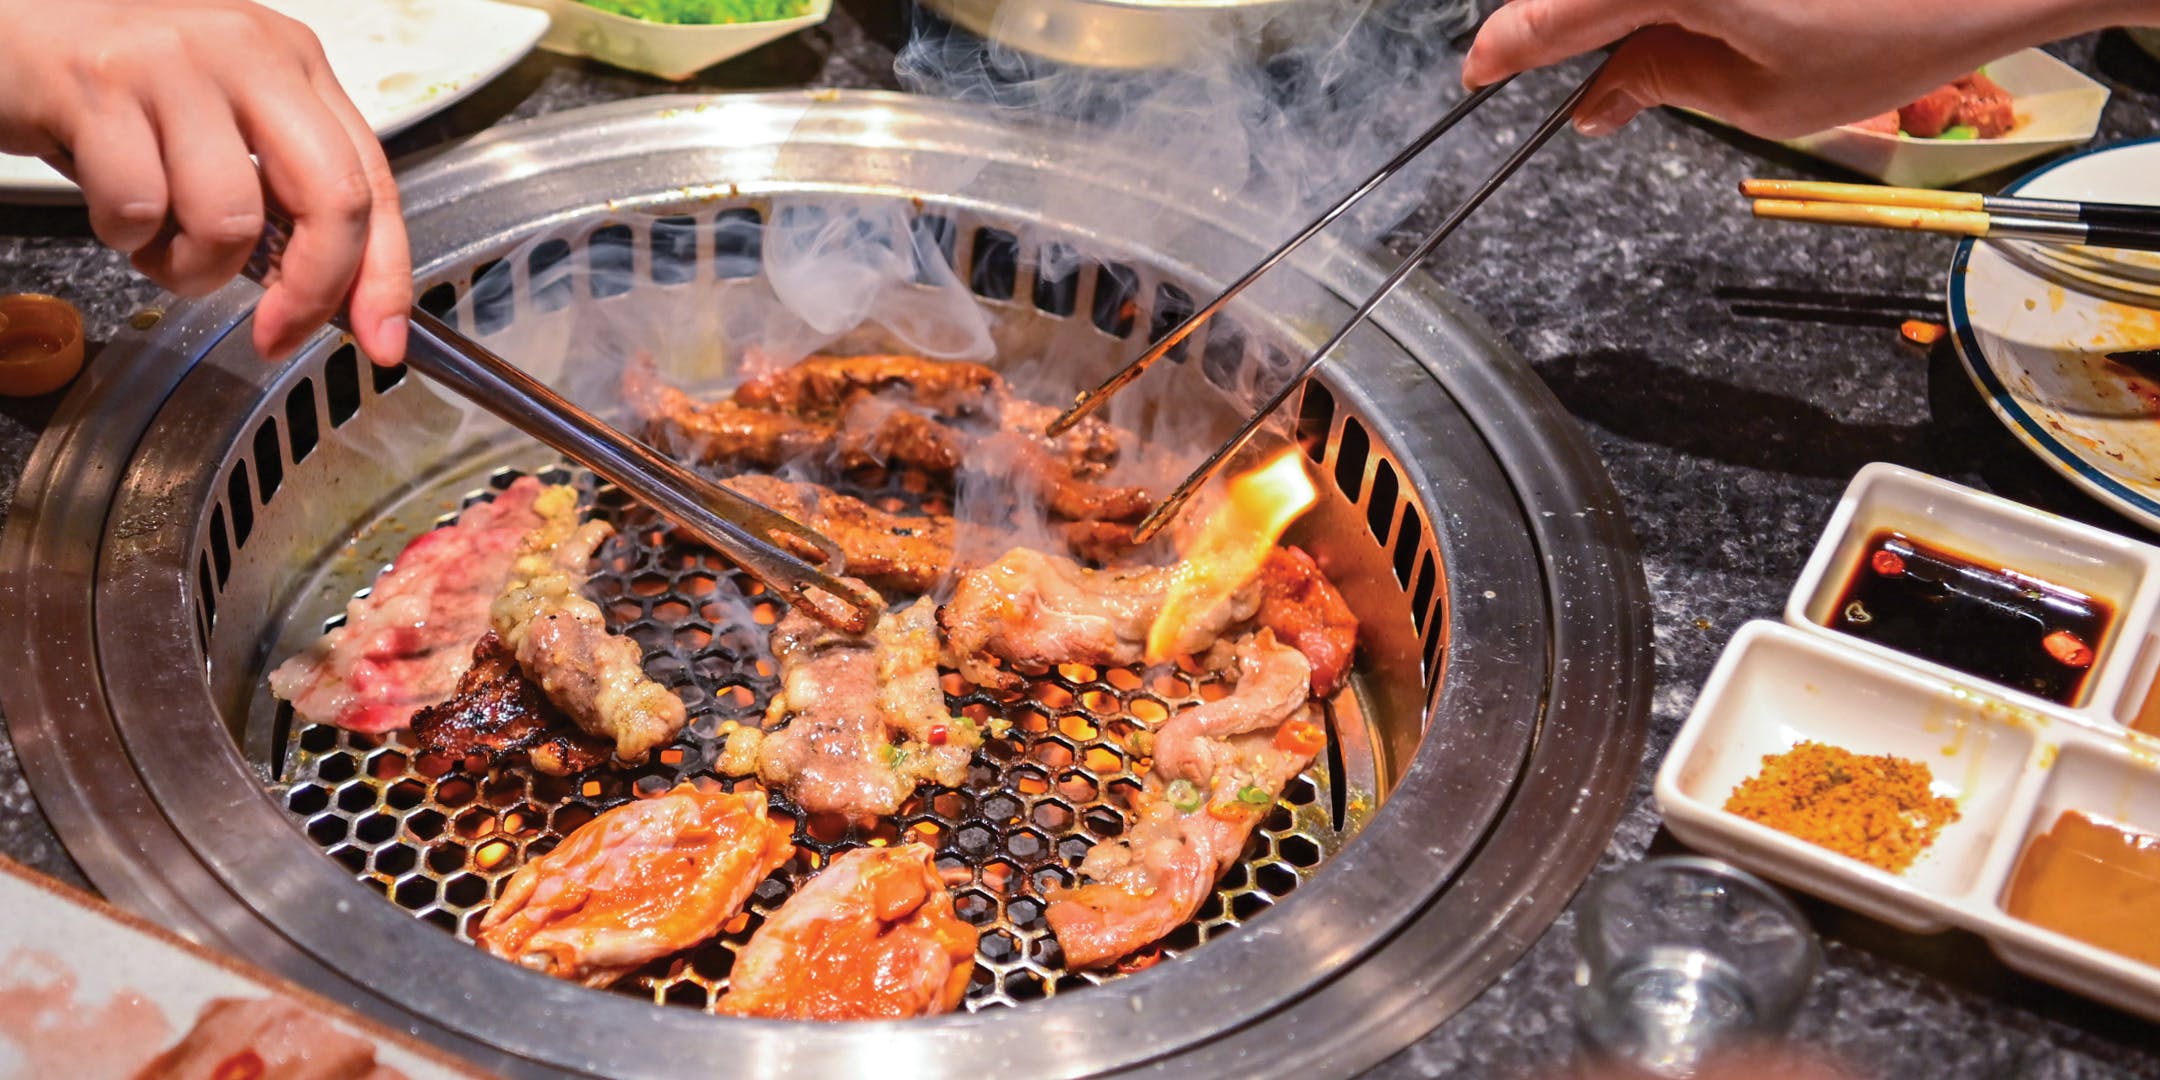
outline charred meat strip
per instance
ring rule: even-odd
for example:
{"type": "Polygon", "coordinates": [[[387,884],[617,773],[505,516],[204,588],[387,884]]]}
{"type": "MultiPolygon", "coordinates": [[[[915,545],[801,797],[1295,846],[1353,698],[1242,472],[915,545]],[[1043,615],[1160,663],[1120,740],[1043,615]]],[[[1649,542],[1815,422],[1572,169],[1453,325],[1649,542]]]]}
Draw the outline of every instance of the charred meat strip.
{"type": "Polygon", "coordinates": [[[1234,770],[1238,765],[1227,738],[1255,731],[1270,730],[1307,703],[1312,670],[1302,653],[1278,640],[1272,631],[1263,629],[1239,642],[1234,654],[1240,677],[1233,694],[1194,706],[1167,719],[1155,733],[1152,770],[1170,781],[1182,779],[1204,786],[1225,769],[1234,770]]]}
{"type": "Polygon", "coordinates": [[[943,415],[968,415],[994,411],[1004,390],[1001,378],[992,370],[975,363],[938,361],[908,355],[871,355],[849,357],[813,356],[743,383],[734,393],[734,401],[742,406],[808,417],[836,414],[859,394],[898,391],[921,406],[943,415]]]}
{"type": "Polygon", "coordinates": [[[486,914],[474,941],[489,953],[556,977],[602,988],[650,960],[704,942],[737,914],[758,884],[793,857],[792,829],[768,817],[764,792],[723,793],[715,788],[685,782],[663,795],[622,804],[585,824],[550,852],[518,868],[486,914]]]}
{"type": "MultiPolygon", "coordinates": [[[[962,541],[962,537],[986,538],[984,533],[967,531],[947,515],[893,513],[817,484],[784,480],[760,474],[743,474],[720,483],[826,536],[841,547],[850,573],[882,589],[916,593],[932,591],[948,571],[957,569],[964,550],[976,546],[962,541]]],[[[1131,528],[1111,523],[1074,521],[1057,526],[1076,556],[1106,562],[1131,549],[1131,528]]]]}
{"type": "Polygon", "coordinates": [[[810,419],[835,419],[845,414],[849,406],[869,396],[905,403],[941,419],[987,418],[1008,431],[1029,435],[1078,477],[1097,474],[1118,458],[1121,449],[1116,431],[1098,417],[1085,418],[1062,436],[1050,437],[1045,431],[1062,410],[1017,396],[998,374],[979,364],[902,355],[874,355],[850,357],[814,356],[742,384],[732,396],[736,405],[810,419]]]}
{"type": "Polygon", "coordinates": [[[843,551],[849,573],[879,587],[922,593],[934,587],[954,560],[954,523],[950,517],[939,515],[906,515],[887,512],[862,501],[813,484],[791,482],[759,474],[745,474],[721,482],[727,487],[782,514],[836,542],[843,551]]]}
{"type": "Polygon", "coordinates": [[[1242,677],[1231,695],[1172,717],[1157,735],[1157,761],[1135,798],[1124,835],[1091,848],[1079,868],[1088,883],[1049,891],[1046,917],[1070,967],[1102,966],[1158,940],[1195,916],[1221,875],[1240,859],[1249,837],[1289,781],[1308,766],[1325,741],[1302,689],[1311,676],[1303,656],[1263,631],[1241,643],[1237,650],[1242,677]]]}
{"type": "Polygon", "coordinates": [[[1284,546],[1271,553],[1261,570],[1261,599],[1255,623],[1273,631],[1278,639],[1299,650],[1311,665],[1311,694],[1318,699],[1332,698],[1342,687],[1355,652],[1359,621],[1310,555],[1295,546],[1284,546]]]}
{"type": "Polygon", "coordinates": [[[376,1061],[374,1045],[291,1000],[268,998],[219,998],[205,1006],[190,1032],[135,1074],[135,1080],[403,1080],[406,1074],[376,1061]]]}
{"type": "Polygon", "coordinates": [[[583,595],[586,568],[596,547],[613,531],[605,522],[578,523],[575,491],[553,487],[535,504],[545,523],[523,540],[508,583],[490,611],[494,630],[513,651],[525,673],[538,683],[549,699],[585,731],[613,741],[615,757],[627,763],[642,763],[653,749],[671,742],[687,722],[687,712],[677,696],[645,675],[642,650],[635,641],[609,633],[600,608],[583,595]]]}
{"type": "Polygon", "coordinates": [[[792,610],[774,627],[771,640],[783,684],[769,706],[768,725],[786,724],[764,733],[742,727],[730,731],[720,766],[739,775],[752,767],[766,783],[783,789],[805,811],[842,813],[852,816],[894,814],[922,780],[955,787],[965,782],[968,762],[982,738],[971,722],[949,713],[939,679],[937,634],[931,605],[920,601],[903,611],[887,613],[870,635],[854,637],[792,610]]]}
{"type": "Polygon", "coordinates": [[[930,387],[928,401],[877,392],[885,388],[912,389],[914,381],[889,377],[892,366],[902,361],[934,373],[955,365],[904,357],[814,358],[743,387],[730,401],[705,403],[661,383],[649,364],[633,364],[625,373],[625,394],[647,423],[649,439],[669,454],[710,464],[737,464],[769,469],[795,461],[847,468],[894,465],[916,469],[940,480],[950,480],[966,461],[1040,501],[1058,515],[1075,520],[1134,521],[1149,510],[1152,497],[1144,489],[1096,482],[1117,448],[1114,433],[1096,424],[1051,440],[1036,426],[1047,422],[1048,408],[1008,398],[1000,385],[983,398],[984,413],[941,414],[936,407],[964,395],[954,388],[978,385],[979,376],[922,375],[920,382],[930,387]],[[1008,411],[1031,425],[1023,429],[999,418],[1008,411]],[[789,374],[808,367],[813,374],[798,379],[789,374]]]}
{"type": "MultiPolygon", "coordinates": [[[[994,562],[962,577],[951,600],[939,613],[951,665],[976,685],[1009,688],[1021,680],[998,662],[1031,670],[1064,663],[1131,665],[1143,660],[1148,630],[1161,610],[1175,567],[1090,570],[1068,559],[1017,547],[994,562]]],[[[1254,616],[1261,598],[1256,581],[1180,629],[1175,652],[1201,654],[1229,628],[1254,616]]]]}
{"type": "Polygon", "coordinates": [[[612,744],[580,730],[549,702],[539,686],[525,676],[509,648],[490,630],[474,649],[472,664],[449,699],[421,710],[413,717],[412,732],[423,754],[444,756],[460,762],[477,756],[491,765],[526,759],[537,772],[558,776],[573,775],[603,764],[611,754],[612,744]]]}
{"type": "Polygon", "coordinates": [[[542,523],[534,505],[544,488],[537,480],[522,477],[492,501],[470,506],[453,525],[426,532],[409,543],[366,595],[349,603],[344,624],[328,632],[311,648],[288,659],[269,676],[273,694],[291,703],[300,719],[371,733],[404,728],[418,709],[449,697],[470,663],[473,643],[487,628],[489,606],[504,587],[523,536],[542,523]]]}
{"type": "Polygon", "coordinates": [[[843,852],[783,904],[753,935],[734,961],[728,989],[715,1011],[730,1015],[822,1021],[913,1018],[948,1013],[961,1004],[973,971],[979,931],[959,918],[927,844],[911,843],[889,848],[860,848],[843,852]]]}

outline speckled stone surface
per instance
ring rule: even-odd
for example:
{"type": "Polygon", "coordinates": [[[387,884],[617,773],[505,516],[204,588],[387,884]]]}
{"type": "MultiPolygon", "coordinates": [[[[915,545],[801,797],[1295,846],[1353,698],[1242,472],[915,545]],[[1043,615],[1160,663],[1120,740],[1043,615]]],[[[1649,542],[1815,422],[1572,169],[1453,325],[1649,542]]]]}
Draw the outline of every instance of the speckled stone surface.
{"type": "MultiPolygon", "coordinates": [[[[1641,539],[1656,603],[1658,682],[1650,750],[1632,803],[1606,853],[1606,867],[1674,847],[1648,798],[1649,776],[1723,645],[1746,619],[1774,616],[1843,484],[1866,461],[1897,461],[2135,535],[2139,532],[2029,458],[1987,414],[1947,347],[1925,355],[1896,337],[1898,319],[1939,311],[1949,244],[1906,236],[1760,225],[1742,213],[1732,187],[1744,175],[1823,175],[1818,168],[1775,148],[1675,115],[1653,115],[1610,141],[1562,137],[1451,241],[1432,270],[1526,356],[1585,427],[1606,462],[1641,539]]],[[[2008,972],[1971,936],[1912,937],[1823,904],[1805,904],[1824,940],[1829,964],[1808,998],[1795,1037],[1862,1075],[1880,1077],[2127,1077],[2160,1075],[2160,1028],[2008,972]]],[[[614,98],[682,90],[893,86],[892,55],[906,28],[897,5],[848,0],[825,27],[768,47],[680,88],[538,54],[477,95],[394,141],[393,152],[413,152],[500,122],[614,98]]],[[[1538,1075],[1565,1068],[1573,1055],[1571,917],[1465,1011],[1376,1070],[1383,1077],[1538,1075]]],[[[93,243],[79,212],[0,208],[0,291],[53,291],[82,306],[95,340],[156,293],[93,243]]],[[[1484,137],[1449,140],[1428,204],[1390,240],[1401,250],[1445,211],[1564,90],[1565,76],[1534,75],[1471,123],[1484,137]]],[[[2114,89],[2101,139],[2142,137],[2160,130],[2160,67],[2116,34],[2056,47],[2114,89]]],[[[8,744],[0,740],[0,851],[69,880],[82,881],[33,803],[8,744]]],[[[7,498],[54,402],[0,400],[0,498],[7,498]]]]}

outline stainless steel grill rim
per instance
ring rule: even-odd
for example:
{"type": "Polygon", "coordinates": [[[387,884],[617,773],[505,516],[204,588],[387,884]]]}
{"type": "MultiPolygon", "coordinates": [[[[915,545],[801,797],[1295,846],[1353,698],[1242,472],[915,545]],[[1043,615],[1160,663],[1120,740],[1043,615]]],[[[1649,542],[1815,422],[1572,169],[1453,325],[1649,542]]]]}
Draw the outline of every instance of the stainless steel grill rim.
{"type": "MultiPolygon", "coordinates": [[[[1449,612],[1449,665],[1479,669],[1445,681],[1442,715],[1494,715],[1525,741],[1542,724],[1525,781],[1504,793],[1510,812],[1456,889],[1439,888],[1479,838],[1436,839],[1433,821],[1394,811],[1407,799],[1428,811],[1446,805],[1448,764],[1419,755],[1393,801],[1334,865],[1362,872],[1323,874],[1274,914],[1264,946],[1243,934],[1118,984],[994,1018],[960,1017],[905,1027],[862,1025],[789,1046],[783,1025],[716,1025],[691,1015],[598,998],[506,968],[487,974],[453,959],[447,937],[401,942],[391,979],[368,957],[404,918],[317,859],[304,866],[231,838],[275,836],[278,818],[231,745],[188,743],[165,727],[122,721],[141,781],[174,818],[92,815],[90,792],[104,793],[110,806],[145,807],[145,793],[70,754],[121,745],[109,719],[63,753],[40,711],[105,714],[92,674],[79,667],[93,570],[106,598],[152,612],[147,636],[189,636],[190,567],[150,559],[157,550],[196,551],[193,526],[227,477],[203,477],[199,462],[137,462],[97,568],[75,546],[113,488],[111,448],[65,439],[41,447],[22,496],[46,516],[15,514],[4,552],[17,613],[40,612],[44,631],[19,641],[40,679],[8,689],[7,704],[42,795],[73,848],[110,891],[325,983],[349,977],[424,1015],[480,994],[501,1017],[475,1036],[567,1066],[632,1075],[732,1057],[750,1067],[1032,1066],[1070,1073],[1201,1060],[1196,1055],[1279,1042],[1249,1026],[1307,995],[1333,1003],[1371,972],[1429,955],[1399,935],[1448,908],[1475,928],[1467,934],[1422,934],[1451,964],[1425,966],[1443,981],[1412,997],[1387,987],[1389,1004],[1300,1048],[1344,1067],[1392,1048],[1358,1038],[1383,1027],[1393,1037],[1457,1004],[1554,912],[1594,857],[1639,753],[1647,652],[1641,578],[1609,488],[1579,440],[1539,429],[1559,413],[1518,362],[1486,364],[1493,348],[1430,294],[1410,299],[1375,335],[1418,343],[1417,359],[1335,387],[1341,415],[1385,413],[1366,406],[1435,380],[1482,411],[1416,432],[1385,431],[1409,486],[1442,499],[1451,540],[1460,521],[1520,516],[1536,545],[1525,570],[1491,572],[1449,612]],[[254,907],[297,893],[339,897],[324,908],[285,913],[279,928],[333,966],[325,972],[232,910],[229,890],[254,907]],[[129,849],[177,852],[191,840],[197,862],[144,872],[129,849]],[[608,1043],[622,1029],[666,1033],[663,1054],[608,1043]],[[1328,917],[1330,908],[1374,912],[1377,926],[1350,927],[1328,917]],[[1452,461],[1474,443],[1501,455],[1491,467],[1452,461]],[[1226,1016],[1215,1006],[1232,985],[1246,1011],[1226,1016]],[[1117,1046],[1066,1033],[1118,1030],[1117,1046]],[[52,572],[32,580],[19,568],[41,560],[52,572]],[[1312,971],[1345,975],[1314,989],[1312,971]],[[1570,614],[1548,626],[1563,597],[1570,614]],[[1547,659],[1560,674],[1541,687],[1547,659]]],[[[622,149],[730,131],[783,187],[797,166],[817,183],[868,174],[854,189],[907,194],[884,170],[908,171],[911,156],[989,152],[987,171],[1040,172],[1044,148],[976,127],[959,109],[867,94],[820,102],[788,96],[714,101],[694,111],[636,103],[528,124],[429,165],[407,190],[428,274],[471,262],[536,227],[593,210],[578,187],[669,189],[747,164],[646,153],[626,168],[622,149]],[[502,201],[459,199],[519,178],[540,207],[511,222],[502,201]],[[779,162],[767,148],[799,120],[798,139],[779,162]]],[[[246,297],[229,294],[185,311],[176,328],[115,347],[142,370],[203,357],[202,343],[239,323],[246,297]]],[[[164,437],[216,434],[183,399],[210,380],[262,380],[256,370],[221,361],[190,377],[168,410],[120,410],[119,440],[130,439],[154,418],[164,437]]],[[[112,716],[202,699],[176,665],[111,689],[112,716]]],[[[1336,254],[1328,273],[1340,293],[1370,285],[1372,270],[1336,254]]],[[[105,656],[127,656],[146,628],[98,624],[105,656]]],[[[1106,223],[1075,220],[1058,228],[1113,248],[1106,223]]],[[[1164,259],[1166,273],[1220,281],[1221,269],[1164,259]]],[[[1472,545],[1445,553],[1450,573],[1479,567],[1472,545]]],[[[68,407],[71,417],[96,398],[105,367],[68,407]]]]}

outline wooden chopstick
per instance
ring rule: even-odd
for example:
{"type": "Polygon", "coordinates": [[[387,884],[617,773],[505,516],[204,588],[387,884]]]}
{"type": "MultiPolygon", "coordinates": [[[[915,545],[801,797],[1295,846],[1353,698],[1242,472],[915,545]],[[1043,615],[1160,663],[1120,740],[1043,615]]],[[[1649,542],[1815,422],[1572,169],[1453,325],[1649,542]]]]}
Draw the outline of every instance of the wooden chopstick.
{"type": "Polygon", "coordinates": [[[2038,219],[2080,222],[2089,225],[2160,229],[2160,206],[2148,205],[2031,198],[1860,184],[1750,178],[1741,182],[1740,191],[1748,197],[1835,203],[1849,203],[1965,211],[1979,211],[2038,219]]]}
{"type": "Polygon", "coordinates": [[[2056,245],[2084,245],[2160,252],[2160,228],[2143,228],[2021,216],[1978,209],[1896,204],[1870,204],[1846,201],[1809,201],[1781,198],[1756,198],[1752,206],[1756,216],[1767,219],[1936,233],[2002,240],[2017,240],[2056,245]]]}

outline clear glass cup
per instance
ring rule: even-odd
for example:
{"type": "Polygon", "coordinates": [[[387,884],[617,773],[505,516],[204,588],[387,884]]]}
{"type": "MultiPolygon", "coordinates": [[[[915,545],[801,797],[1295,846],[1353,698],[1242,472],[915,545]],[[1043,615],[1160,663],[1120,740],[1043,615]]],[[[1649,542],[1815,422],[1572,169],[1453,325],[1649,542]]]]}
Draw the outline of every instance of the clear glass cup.
{"type": "Polygon", "coordinates": [[[1819,943],[1804,917],[1784,896],[1758,878],[1721,861],[1692,857],[1663,857],[1636,864],[1594,881],[1579,916],[1578,1023],[1588,1049],[1615,1063],[1631,1065],[1658,1076],[1687,1077],[1715,1053],[1778,1037],[1789,1027],[1820,963],[1819,943]]]}

